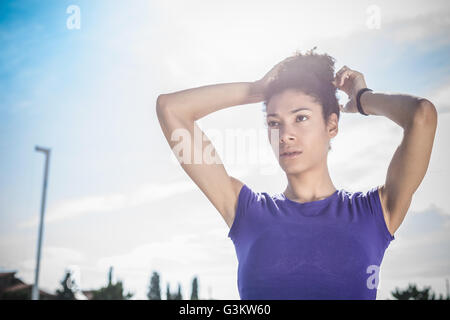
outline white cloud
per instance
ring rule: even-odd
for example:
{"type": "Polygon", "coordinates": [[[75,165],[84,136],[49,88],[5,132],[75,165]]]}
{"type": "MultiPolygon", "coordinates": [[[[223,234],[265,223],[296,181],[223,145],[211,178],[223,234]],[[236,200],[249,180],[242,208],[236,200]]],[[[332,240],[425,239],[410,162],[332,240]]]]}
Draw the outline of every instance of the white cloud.
{"type": "MultiPolygon", "coordinates": [[[[55,266],[57,265],[62,266],[66,266],[72,264],[76,264],[84,261],[84,254],[70,248],[58,247],[48,246],[44,246],[41,250],[41,263],[43,264],[55,266]]],[[[26,270],[34,270],[36,266],[36,259],[29,259],[22,261],[20,267],[26,270]]]]}
{"type": "MultiPolygon", "coordinates": [[[[156,183],[146,184],[128,193],[119,193],[97,196],[88,196],[77,199],[67,200],[60,201],[49,208],[48,213],[45,217],[45,223],[50,223],[63,220],[70,219],[83,215],[93,213],[109,212],[142,205],[146,204],[194,189],[196,187],[193,182],[186,180],[184,181],[178,181],[170,183],[156,183]]],[[[38,218],[32,218],[18,225],[22,228],[27,228],[36,226],[38,222],[38,218]]]]}
{"type": "Polygon", "coordinates": [[[427,51],[431,46],[442,45],[449,43],[448,33],[450,29],[450,11],[448,7],[446,10],[431,13],[423,14],[408,18],[401,19],[390,24],[388,27],[390,31],[387,35],[393,39],[399,44],[403,44],[424,41],[428,41],[423,46],[419,46],[419,50],[422,48],[427,51]]]}
{"type": "Polygon", "coordinates": [[[445,83],[444,83],[438,87],[431,91],[427,97],[435,106],[439,114],[448,113],[450,112],[450,80],[445,83]]]}
{"type": "Polygon", "coordinates": [[[410,211],[395,235],[396,239],[391,243],[386,252],[383,260],[382,273],[380,276],[383,284],[380,293],[380,299],[392,298],[390,292],[396,287],[405,289],[409,284],[414,282],[420,285],[431,285],[434,292],[445,293],[442,286],[445,282],[445,278],[450,278],[450,215],[444,213],[438,208],[434,207],[424,211],[410,211]]]}
{"type": "Polygon", "coordinates": [[[130,252],[122,255],[100,258],[95,266],[99,269],[106,270],[112,265],[118,278],[125,278],[127,288],[138,294],[133,298],[146,299],[146,294],[150,277],[153,271],[157,271],[160,275],[162,293],[165,297],[166,284],[170,283],[171,291],[175,291],[178,281],[182,286],[183,297],[188,297],[191,292],[191,283],[194,276],[199,276],[199,296],[203,299],[208,298],[210,293],[206,292],[208,286],[218,291],[213,298],[220,296],[224,299],[236,296],[237,288],[230,286],[230,280],[234,281],[236,276],[233,272],[235,267],[234,249],[229,240],[224,238],[223,229],[212,229],[200,234],[186,232],[177,234],[167,241],[156,241],[137,247],[130,252]]]}

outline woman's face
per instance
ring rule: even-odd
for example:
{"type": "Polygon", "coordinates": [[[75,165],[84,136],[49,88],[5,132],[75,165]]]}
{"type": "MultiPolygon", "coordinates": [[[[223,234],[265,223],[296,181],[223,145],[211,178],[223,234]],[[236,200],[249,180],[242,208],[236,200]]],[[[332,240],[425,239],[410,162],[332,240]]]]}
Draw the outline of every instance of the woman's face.
{"type": "Polygon", "coordinates": [[[330,117],[326,126],[324,123],[321,104],[316,101],[315,98],[295,89],[287,89],[282,92],[271,97],[266,111],[269,142],[271,136],[275,138],[277,137],[275,129],[278,129],[278,141],[272,141],[272,146],[276,155],[278,150],[278,160],[282,169],[288,174],[293,174],[301,172],[314,167],[326,164],[330,139],[337,135],[338,129],[338,122],[337,115],[333,113],[330,117]],[[302,151],[299,155],[292,157],[286,157],[281,154],[287,150],[298,151],[302,151]]]}

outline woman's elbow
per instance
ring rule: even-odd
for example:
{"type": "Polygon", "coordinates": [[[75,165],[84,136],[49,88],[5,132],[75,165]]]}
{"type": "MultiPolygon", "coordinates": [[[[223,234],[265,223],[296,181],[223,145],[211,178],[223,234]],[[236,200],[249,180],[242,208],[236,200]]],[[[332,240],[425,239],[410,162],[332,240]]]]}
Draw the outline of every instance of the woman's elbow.
{"type": "Polygon", "coordinates": [[[438,113],[436,108],[433,103],[429,100],[425,98],[424,98],[419,99],[419,101],[416,116],[417,121],[425,123],[436,123],[437,121],[438,113]]]}
{"type": "Polygon", "coordinates": [[[164,106],[166,103],[166,94],[162,94],[158,95],[156,103],[156,107],[160,106],[164,106]]]}

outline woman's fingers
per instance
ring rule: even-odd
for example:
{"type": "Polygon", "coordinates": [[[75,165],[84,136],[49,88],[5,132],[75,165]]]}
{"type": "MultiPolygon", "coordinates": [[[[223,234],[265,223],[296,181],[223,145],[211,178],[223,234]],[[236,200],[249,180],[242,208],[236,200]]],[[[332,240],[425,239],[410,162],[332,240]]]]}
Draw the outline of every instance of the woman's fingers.
{"type": "Polygon", "coordinates": [[[343,66],[336,74],[336,77],[339,78],[340,78],[343,73],[348,70],[350,70],[347,66],[343,66]]]}
{"type": "Polygon", "coordinates": [[[344,66],[336,73],[337,80],[336,82],[341,86],[343,85],[345,80],[349,78],[354,72],[355,71],[346,66],[344,66]]]}
{"type": "Polygon", "coordinates": [[[336,73],[335,78],[333,81],[333,84],[338,88],[342,87],[341,86],[342,74],[349,68],[346,66],[344,66],[336,73]]]}
{"type": "Polygon", "coordinates": [[[367,86],[365,82],[363,74],[358,71],[351,69],[344,65],[336,74],[335,78],[332,82],[335,87],[345,92],[349,96],[350,100],[344,105],[339,105],[340,110],[347,113],[358,112],[354,98],[354,96],[359,89],[367,86]]]}
{"type": "Polygon", "coordinates": [[[266,78],[268,82],[273,81],[276,76],[283,65],[288,61],[294,58],[295,57],[288,57],[283,60],[279,62],[271,68],[267,74],[266,73],[266,78]]]}
{"type": "Polygon", "coordinates": [[[340,77],[339,85],[342,87],[346,79],[350,78],[351,74],[352,76],[353,71],[351,70],[345,70],[340,77]]]}

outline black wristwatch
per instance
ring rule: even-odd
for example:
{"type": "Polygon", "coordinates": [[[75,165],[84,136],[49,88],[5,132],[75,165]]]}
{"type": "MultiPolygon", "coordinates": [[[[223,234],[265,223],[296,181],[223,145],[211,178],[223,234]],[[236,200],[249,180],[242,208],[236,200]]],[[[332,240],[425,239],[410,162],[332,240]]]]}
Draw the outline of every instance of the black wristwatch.
{"type": "Polygon", "coordinates": [[[368,116],[368,114],[364,113],[364,111],[362,109],[360,98],[363,92],[364,93],[366,91],[374,91],[371,89],[367,88],[363,88],[359,90],[357,94],[356,99],[357,108],[359,112],[360,113],[366,116],[368,116]]]}

